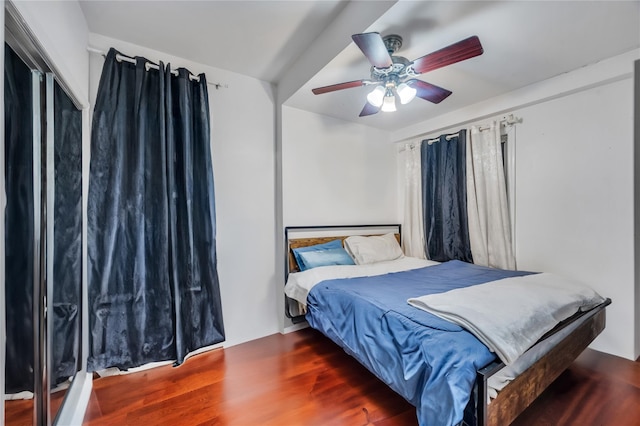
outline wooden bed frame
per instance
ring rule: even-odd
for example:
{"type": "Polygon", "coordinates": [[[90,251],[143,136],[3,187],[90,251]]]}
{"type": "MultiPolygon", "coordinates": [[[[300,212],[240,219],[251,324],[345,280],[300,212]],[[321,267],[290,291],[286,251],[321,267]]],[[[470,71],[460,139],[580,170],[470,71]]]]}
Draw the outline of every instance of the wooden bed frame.
{"type": "MultiPolygon", "coordinates": [[[[564,321],[543,337],[541,341],[582,318],[584,322],[560,341],[546,354],[503,388],[490,404],[486,404],[489,378],[505,366],[502,362],[496,361],[484,367],[477,372],[476,386],[477,390],[477,417],[478,425],[487,426],[501,426],[510,424],[565,370],[570,366],[573,362],[604,329],[606,324],[606,306],[612,303],[608,297],[603,303],[589,311],[579,313],[564,321]]],[[[380,228],[397,227],[396,237],[400,243],[400,225],[360,225],[356,227],[350,226],[329,226],[289,227],[285,228],[286,259],[285,264],[285,282],[289,273],[299,271],[292,249],[328,242],[339,238],[344,241],[349,235],[364,235],[356,234],[299,238],[289,239],[290,231],[303,230],[327,230],[380,228]]],[[[287,316],[295,323],[304,321],[304,316],[291,315],[289,308],[289,298],[285,302],[287,316]]]]}
{"type": "MultiPolygon", "coordinates": [[[[507,385],[489,405],[483,404],[478,404],[478,424],[494,426],[508,425],[521,413],[564,371],[570,366],[573,362],[605,328],[606,313],[605,309],[612,301],[607,298],[602,304],[587,312],[581,313],[564,322],[549,333],[547,337],[583,317],[587,317],[582,324],[564,338],[545,355],[507,385]]],[[[503,363],[494,362],[478,371],[476,383],[478,391],[478,401],[487,401],[487,379],[503,367],[503,363]]]]}

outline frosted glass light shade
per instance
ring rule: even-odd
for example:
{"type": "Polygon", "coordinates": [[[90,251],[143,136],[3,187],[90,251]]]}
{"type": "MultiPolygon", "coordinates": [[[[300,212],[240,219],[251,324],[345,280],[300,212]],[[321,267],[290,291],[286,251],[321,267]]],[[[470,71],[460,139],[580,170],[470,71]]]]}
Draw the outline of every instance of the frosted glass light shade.
{"type": "Polygon", "coordinates": [[[383,103],[381,109],[384,112],[392,112],[396,111],[395,98],[396,97],[392,94],[384,97],[383,103]]]}
{"type": "Polygon", "coordinates": [[[400,99],[401,104],[406,104],[412,101],[415,97],[417,92],[416,89],[410,86],[405,83],[401,83],[397,88],[397,92],[400,99]]]}
{"type": "Polygon", "coordinates": [[[377,86],[374,90],[367,95],[367,101],[372,105],[376,107],[379,107],[383,105],[383,102],[385,94],[385,88],[381,86],[377,86]]]}

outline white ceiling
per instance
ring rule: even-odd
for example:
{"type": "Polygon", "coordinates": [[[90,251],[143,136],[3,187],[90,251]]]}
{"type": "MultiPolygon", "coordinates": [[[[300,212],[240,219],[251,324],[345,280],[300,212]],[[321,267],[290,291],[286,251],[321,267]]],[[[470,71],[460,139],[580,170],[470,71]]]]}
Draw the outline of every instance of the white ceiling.
{"type": "MultiPolygon", "coordinates": [[[[286,105],[390,131],[394,131],[422,121],[640,47],[640,1],[404,1],[400,0],[368,28],[353,28],[353,33],[376,31],[383,35],[397,33],[405,39],[397,54],[412,60],[472,35],[478,35],[484,48],[483,55],[422,75],[421,79],[450,90],[454,93],[437,106],[419,98],[406,105],[399,105],[396,113],[380,113],[367,117],[358,117],[370,88],[360,87],[315,96],[311,92],[312,88],[342,82],[369,78],[370,64],[352,42],[288,100],[286,105]]],[[[293,63],[344,10],[348,2],[328,0],[316,1],[81,1],[90,31],[145,46],[201,63],[277,83],[293,63]]],[[[366,6],[366,1],[358,1],[358,7],[366,6]]]]}
{"type": "Polygon", "coordinates": [[[348,1],[342,0],[300,1],[243,0],[227,1],[185,1],[149,0],[145,1],[81,0],[80,5],[86,19],[90,32],[140,45],[200,63],[236,72],[270,82],[277,82],[285,70],[343,9],[348,1]]]}

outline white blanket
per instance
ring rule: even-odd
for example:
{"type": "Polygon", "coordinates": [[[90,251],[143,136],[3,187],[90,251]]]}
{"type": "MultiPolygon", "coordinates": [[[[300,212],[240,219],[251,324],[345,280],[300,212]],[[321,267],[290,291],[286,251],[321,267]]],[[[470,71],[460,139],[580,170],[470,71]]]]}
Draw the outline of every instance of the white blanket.
{"type": "Polygon", "coordinates": [[[404,256],[398,259],[363,265],[336,265],[319,267],[300,272],[289,274],[287,282],[285,286],[285,294],[290,298],[294,299],[303,305],[307,304],[307,295],[315,285],[322,281],[331,279],[350,278],[381,275],[389,273],[421,268],[423,267],[437,265],[438,262],[427,260],[404,256]]]}
{"type": "Polygon", "coordinates": [[[574,314],[579,310],[587,310],[603,302],[603,298],[590,288],[582,284],[547,273],[543,273],[520,277],[508,278],[474,286],[409,299],[407,303],[462,326],[471,332],[502,360],[507,365],[511,364],[523,353],[560,322],[574,314]]]}

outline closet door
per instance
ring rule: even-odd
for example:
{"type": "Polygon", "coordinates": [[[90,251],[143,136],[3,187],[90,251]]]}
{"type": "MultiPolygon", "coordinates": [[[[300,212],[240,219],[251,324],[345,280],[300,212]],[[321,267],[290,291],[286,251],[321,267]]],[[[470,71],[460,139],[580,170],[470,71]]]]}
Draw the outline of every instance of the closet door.
{"type": "Polygon", "coordinates": [[[12,424],[12,420],[34,415],[33,397],[37,378],[34,372],[37,367],[35,330],[38,318],[34,315],[35,290],[40,284],[40,250],[41,244],[39,230],[41,224],[40,209],[40,168],[39,97],[39,82],[39,74],[31,71],[15,53],[5,44],[5,90],[4,94],[5,110],[5,188],[7,200],[5,211],[5,290],[6,330],[5,394],[8,400],[6,404],[6,425],[12,424]]]}
{"type": "Polygon", "coordinates": [[[48,298],[47,317],[49,334],[48,351],[48,365],[51,394],[50,419],[55,418],[71,378],[81,369],[80,356],[80,342],[82,265],[82,113],[51,75],[47,73],[47,122],[54,125],[47,125],[47,184],[53,183],[53,188],[47,188],[47,206],[54,206],[47,209],[47,284],[48,298]]]}
{"type": "Polygon", "coordinates": [[[86,129],[89,116],[82,101],[48,54],[13,3],[9,0],[4,7],[5,73],[4,109],[5,113],[5,188],[7,200],[5,212],[5,297],[0,299],[6,312],[6,332],[4,373],[0,379],[0,385],[5,396],[4,419],[0,418],[0,425],[19,425],[81,424],[91,387],[91,374],[86,371],[86,356],[87,338],[84,325],[88,319],[81,306],[87,302],[82,283],[86,272],[83,253],[86,247],[83,231],[82,129],[86,129]]]}
{"type": "Polygon", "coordinates": [[[53,74],[31,70],[9,46],[5,45],[5,173],[7,201],[5,213],[5,304],[7,323],[5,397],[5,425],[51,425],[64,402],[71,380],[82,367],[80,346],[81,336],[82,266],[82,113],[55,80],[53,74]]]}

